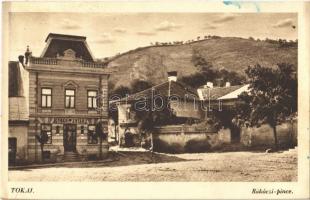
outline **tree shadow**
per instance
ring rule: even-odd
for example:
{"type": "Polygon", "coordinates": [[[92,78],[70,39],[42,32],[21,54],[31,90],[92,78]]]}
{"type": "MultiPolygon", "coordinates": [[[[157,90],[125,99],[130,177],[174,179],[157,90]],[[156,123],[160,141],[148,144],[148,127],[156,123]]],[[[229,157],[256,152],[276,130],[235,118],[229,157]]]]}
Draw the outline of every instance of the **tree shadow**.
{"type": "Polygon", "coordinates": [[[146,164],[167,163],[180,162],[193,161],[202,160],[200,159],[186,159],[178,157],[178,156],[160,153],[152,152],[110,152],[109,156],[106,163],[104,160],[96,162],[86,163],[88,162],[82,163],[73,163],[67,164],[64,166],[55,166],[57,167],[78,168],[87,168],[108,167],[117,167],[124,166],[139,165],[146,164]]]}

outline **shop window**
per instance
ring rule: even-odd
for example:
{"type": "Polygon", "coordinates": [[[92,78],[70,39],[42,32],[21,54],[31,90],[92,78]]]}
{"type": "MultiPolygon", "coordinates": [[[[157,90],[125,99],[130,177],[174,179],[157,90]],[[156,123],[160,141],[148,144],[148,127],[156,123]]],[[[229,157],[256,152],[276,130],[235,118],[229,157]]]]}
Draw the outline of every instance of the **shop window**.
{"type": "Polygon", "coordinates": [[[60,126],[58,124],[56,127],[56,134],[59,135],[60,133],[60,126]]]}
{"type": "Polygon", "coordinates": [[[84,135],[84,126],[81,126],[81,135],[84,135]]]}
{"type": "Polygon", "coordinates": [[[89,125],[88,128],[88,144],[96,144],[98,143],[98,139],[95,132],[95,125],[89,125]]]}
{"type": "Polygon", "coordinates": [[[41,107],[46,108],[51,108],[52,104],[52,89],[48,88],[42,88],[41,91],[41,107]]]}
{"type": "Polygon", "coordinates": [[[75,90],[71,89],[66,89],[65,92],[65,108],[74,108],[75,106],[75,90]]]}
{"type": "Polygon", "coordinates": [[[41,127],[41,132],[42,134],[46,134],[47,138],[47,140],[46,144],[52,144],[52,128],[51,124],[42,124],[41,127]]]}
{"type": "Polygon", "coordinates": [[[91,90],[93,91],[88,91],[88,96],[87,94],[88,102],[88,108],[91,109],[97,108],[97,91],[91,90]]]}

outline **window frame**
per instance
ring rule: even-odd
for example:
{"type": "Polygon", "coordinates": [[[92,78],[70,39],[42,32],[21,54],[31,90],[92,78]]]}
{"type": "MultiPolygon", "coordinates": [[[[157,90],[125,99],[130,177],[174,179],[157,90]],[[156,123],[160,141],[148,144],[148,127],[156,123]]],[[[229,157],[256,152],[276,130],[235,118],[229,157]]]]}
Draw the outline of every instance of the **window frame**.
{"type": "Polygon", "coordinates": [[[90,136],[89,133],[90,135],[90,131],[89,127],[92,126],[94,127],[94,134],[96,130],[96,125],[94,124],[89,124],[87,127],[87,144],[91,145],[95,145],[98,144],[99,140],[97,136],[96,139],[96,143],[92,141],[94,140],[92,138],[90,143],[89,140],[90,142],[89,138],[90,136]]]}
{"type": "Polygon", "coordinates": [[[94,110],[98,108],[98,100],[97,102],[98,98],[97,100],[98,94],[98,90],[91,89],[93,90],[87,90],[87,108],[90,110],[94,110]],[[96,96],[95,97],[91,96],[89,96],[89,92],[96,92],[96,96]],[[96,100],[96,107],[93,106],[93,98],[97,99],[96,100]],[[91,105],[92,103],[92,107],[89,107],[89,98],[92,98],[91,105]]]}
{"type": "Polygon", "coordinates": [[[64,93],[64,105],[65,109],[75,109],[76,103],[76,89],[70,88],[65,88],[64,93]],[[66,98],[67,96],[70,97],[70,103],[71,101],[71,97],[74,97],[74,101],[72,102],[74,102],[74,106],[72,108],[71,106],[67,107],[66,104],[66,98]],[[71,90],[74,91],[74,95],[67,95],[66,92],[67,90],[71,90]]]}
{"type": "Polygon", "coordinates": [[[48,108],[52,108],[53,101],[52,99],[53,93],[53,89],[49,87],[41,87],[41,98],[40,100],[41,104],[41,108],[48,109],[48,108]],[[45,100],[46,106],[43,106],[43,104],[42,97],[44,96],[46,97],[50,96],[51,98],[51,105],[49,106],[47,106],[47,98],[45,100]],[[49,95],[43,94],[43,90],[46,89],[47,89],[51,90],[51,94],[49,95]]]}
{"type": "Polygon", "coordinates": [[[52,124],[47,123],[43,123],[42,125],[41,123],[40,131],[42,132],[43,131],[42,127],[45,126],[49,126],[50,128],[50,142],[44,143],[47,144],[53,144],[52,139],[53,141],[53,137],[52,134],[53,136],[52,131],[52,124]]]}

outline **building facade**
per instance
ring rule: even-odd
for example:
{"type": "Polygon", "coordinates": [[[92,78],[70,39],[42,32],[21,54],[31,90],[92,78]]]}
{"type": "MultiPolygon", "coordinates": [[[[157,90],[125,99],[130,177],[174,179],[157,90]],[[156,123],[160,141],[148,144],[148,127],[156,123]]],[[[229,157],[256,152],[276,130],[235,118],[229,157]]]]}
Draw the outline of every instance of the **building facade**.
{"type": "Polygon", "coordinates": [[[26,74],[27,74],[25,70],[19,66],[19,62],[15,61],[11,61],[9,64],[9,125],[9,136],[8,140],[9,154],[9,163],[12,164],[22,163],[26,162],[26,159],[28,150],[27,141],[29,117],[29,113],[27,105],[27,99],[26,99],[22,81],[26,74]]]}
{"type": "Polygon", "coordinates": [[[106,140],[100,146],[98,136],[95,134],[96,124],[102,121],[104,133],[108,134],[108,73],[105,64],[94,60],[86,42],[86,37],[55,34],[49,34],[46,40],[46,46],[41,56],[37,57],[32,56],[28,49],[25,55],[25,59],[20,58],[21,63],[29,73],[28,92],[29,124],[27,136],[27,160],[32,161],[38,161],[42,158],[38,137],[47,136],[47,141],[44,145],[44,158],[49,159],[53,161],[79,159],[84,159],[90,156],[95,156],[99,154],[101,148],[104,155],[107,155],[108,145],[106,140]]]}

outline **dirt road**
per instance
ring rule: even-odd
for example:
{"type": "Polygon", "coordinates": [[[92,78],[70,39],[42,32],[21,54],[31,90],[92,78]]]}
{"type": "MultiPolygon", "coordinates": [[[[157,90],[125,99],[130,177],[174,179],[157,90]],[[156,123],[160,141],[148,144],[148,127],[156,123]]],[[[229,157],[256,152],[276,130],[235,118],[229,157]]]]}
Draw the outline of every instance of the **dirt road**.
{"type": "Polygon", "coordinates": [[[56,167],[20,170],[15,170],[9,171],[9,180],[14,181],[109,181],[206,181],[210,182],[215,181],[297,181],[297,150],[291,150],[289,151],[273,153],[241,152],[211,153],[179,154],[154,154],[143,152],[134,152],[118,154],[114,156],[117,160],[112,162],[106,163],[76,165],[69,167],[56,167]]]}

